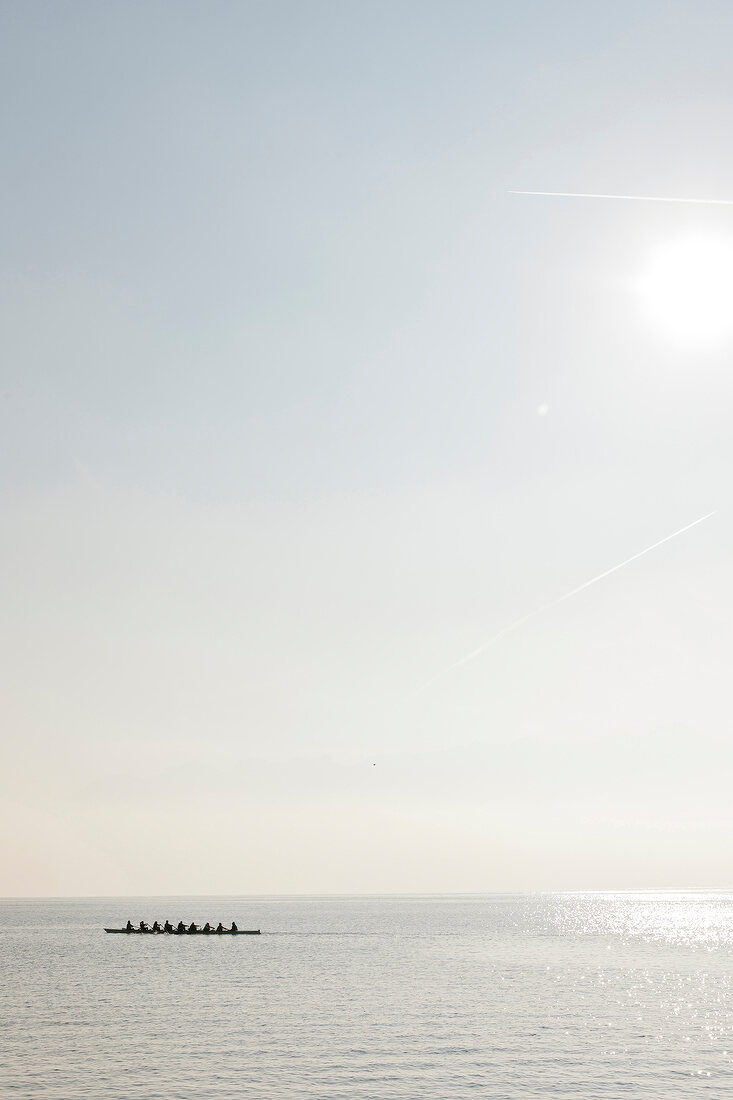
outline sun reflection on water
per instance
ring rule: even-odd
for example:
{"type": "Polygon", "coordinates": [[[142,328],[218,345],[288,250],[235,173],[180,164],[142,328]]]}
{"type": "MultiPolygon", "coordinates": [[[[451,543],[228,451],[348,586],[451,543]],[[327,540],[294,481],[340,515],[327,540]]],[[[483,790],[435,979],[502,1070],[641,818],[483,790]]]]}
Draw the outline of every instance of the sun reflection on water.
{"type": "Polygon", "coordinates": [[[627,942],[640,941],[682,946],[694,950],[715,950],[733,947],[733,897],[727,893],[711,892],[661,892],[655,893],[590,893],[553,895],[553,905],[547,910],[548,928],[554,927],[559,934],[618,937],[627,942]]]}

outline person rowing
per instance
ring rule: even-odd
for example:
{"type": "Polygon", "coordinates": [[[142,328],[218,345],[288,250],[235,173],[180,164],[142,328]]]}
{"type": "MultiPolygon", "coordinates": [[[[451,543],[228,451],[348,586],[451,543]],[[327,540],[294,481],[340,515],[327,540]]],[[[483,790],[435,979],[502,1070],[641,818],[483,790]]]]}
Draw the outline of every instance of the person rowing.
{"type": "Polygon", "coordinates": [[[238,931],[238,929],[236,924],[233,920],[231,927],[231,931],[234,932],[238,931]]]}
{"type": "Polygon", "coordinates": [[[126,926],[126,930],[128,933],[133,931],[133,927],[131,921],[128,919],[126,926]]]}
{"type": "Polygon", "coordinates": [[[152,931],[155,932],[160,932],[160,925],[156,918],[152,926],[152,931]]]}
{"type": "Polygon", "coordinates": [[[202,930],[204,934],[209,934],[211,931],[211,926],[209,922],[207,921],[202,930]]]}
{"type": "Polygon", "coordinates": [[[139,927],[139,931],[142,933],[146,933],[150,930],[149,929],[146,923],[142,920],[141,921],[139,927]]]}
{"type": "Polygon", "coordinates": [[[198,932],[198,928],[194,921],[192,922],[188,929],[188,933],[190,934],[194,934],[198,932]]]}
{"type": "Polygon", "coordinates": [[[163,930],[165,933],[169,933],[169,934],[173,932],[173,927],[170,922],[166,919],[163,930]]]}
{"type": "Polygon", "coordinates": [[[223,925],[220,921],[216,929],[216,933],[222,934],[224,930],[223,925]]]}
{"type": "Polygon", "coordinates": [[[178,934],[182,934],[186,932],[186,928],[183,922],[181,920],[177,926],[177,930],[178,934]]]}

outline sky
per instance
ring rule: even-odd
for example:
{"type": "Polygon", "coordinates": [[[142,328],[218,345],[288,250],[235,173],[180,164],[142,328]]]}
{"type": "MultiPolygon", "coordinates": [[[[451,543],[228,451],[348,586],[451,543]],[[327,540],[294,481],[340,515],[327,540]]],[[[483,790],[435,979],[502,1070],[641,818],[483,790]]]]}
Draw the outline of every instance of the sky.
{"type": "Polygon", "coordinates": [[[733,207],[523,196],[513,189],[733,200],[732,6],[724,2],[344,2],[46,2],[0,5],[1,266],[0,270],[0,896],[480,891],[731,887],[731,548],[733,207]],[[560,596],[714,509],[716,515],[559,605],[560,596]],[[459,668],[454,664],[524,614],[528,621],[459,668]]]}

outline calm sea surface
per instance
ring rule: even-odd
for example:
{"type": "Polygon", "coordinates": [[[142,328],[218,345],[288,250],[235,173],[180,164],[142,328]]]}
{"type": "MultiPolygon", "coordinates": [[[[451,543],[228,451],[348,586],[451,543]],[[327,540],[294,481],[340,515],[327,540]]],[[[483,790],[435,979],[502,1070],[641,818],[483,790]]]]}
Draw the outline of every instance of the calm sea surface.
{"type": "Polygon", "coordinates": [[[352,1098],[360,1100],[484,1097],[656,1098],[733,1096],[733,893],[510,896],[111,899],[0,902],[0,1096],[178,1100],[217,1098],[352,1098]],[[121,925],[129,919],[231,922],[262,929],[262,936],[230,938],[104,935],[103,926],[121,925]]]}

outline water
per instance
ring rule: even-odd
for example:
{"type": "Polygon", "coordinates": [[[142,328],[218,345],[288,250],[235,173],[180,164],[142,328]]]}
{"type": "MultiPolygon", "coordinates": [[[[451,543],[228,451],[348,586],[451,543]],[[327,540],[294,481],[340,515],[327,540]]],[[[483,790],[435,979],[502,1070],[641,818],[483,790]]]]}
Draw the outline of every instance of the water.
{"type": "Polygon", "coordinates": [[[362,1100],[561,1097],[600,1098],[720,1097],[733,1092],[732,980],[733,894],[589,894],[585,895],[326,898],[101,899],[77,901],[0,902],[0,1095],[75,1100],[80,1098],[180,1100],[249,1097],[264,1100],[311,1097],[362,1100]],[[213,938],[105,936],[103,926],[122,925],[129,918],[238,922],[239,927],[262,927],[262,937],[213,938]]]}

